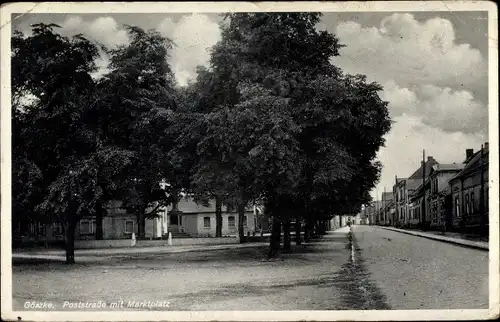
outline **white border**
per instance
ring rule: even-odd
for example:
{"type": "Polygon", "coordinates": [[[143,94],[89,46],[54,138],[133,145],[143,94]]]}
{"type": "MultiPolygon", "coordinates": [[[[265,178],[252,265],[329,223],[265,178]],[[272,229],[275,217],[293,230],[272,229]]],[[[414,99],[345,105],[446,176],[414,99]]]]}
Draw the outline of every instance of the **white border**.
{"type": "Polygon", "coordinates": [[[231,321],[235,320],[246,321],[316,320],[335,321],[342,320],[365,321],[392,320],[457,320],[490,319],[499,316],[500,287],[499,274],[499,242],[498,129],[498,48],[497,13],[495,3],[483,1],[428,1],[424,2],[379,1],[375,2],[275,2],[241,3],[229,2],[221,3],[207,2],[177,3],[90,3],[15,3],[3,5],[0,12],[1,64],[1,128],[1,232],[2,244],[1,269],[1,287],[2,320],[16,320],[19,315],[24,320],[49,321],[97,321],[154,320],[199,321],[231,321]],[[10,102],[10,59],[11,13],[166,13],[197,12],[214,13],[227,11],[240,12],[275,11],[358,12],[382,11],[386,12],[405,11],[489,11],[489,17],[489,149],[490,210],[489,269],[489,310],[414,310],[364,311],[250,311],[162,312],[54,312],[12,311],[11,225],[10,220],[11,198],[11,159],[10,124],[11,115],[10,102]]]}

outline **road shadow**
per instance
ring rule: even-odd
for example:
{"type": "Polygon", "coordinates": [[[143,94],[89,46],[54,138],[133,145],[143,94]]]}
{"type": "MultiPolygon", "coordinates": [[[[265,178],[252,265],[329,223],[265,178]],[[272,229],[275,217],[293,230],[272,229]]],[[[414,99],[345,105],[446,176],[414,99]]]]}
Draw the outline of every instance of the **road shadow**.
{"type": "MultiPolygon", "coordinates": [[[[14,268],[22,269],[43,270],[67,269],[86,267],[111,266],[117,266],[130,264],[155,266],[159,269],[161,269],[157,263],[162,263],[166,264],[170,263],[192,265],[199,265],[208,266],[223,263],[224,265],[254,265],[263,261],[267,261],[268,245],[260,243],[250,247],[217,249],[215,248],[199,249],[183,252],[178,252],[174,253],[170,252],[140,253],[129,254],[125,253],[92,255],[83,255],[75,257],[76,264],[70,265],[65,264],[65,260],[63,255],[58,255],[57,258],[25,258],[13,257],[12,264],[14,268]]],[[[331,251],[331,246],[336,243],[345,243],[345,235],[342,241],[342,237],[312,240],[306,244],[298,245],[292,244],[292,248],[286,251],[281,248],[280,253],[279,260],[293,261],[306,261],[305,255],[316,255],[321,256],[331,251]]]]}
{"type": "Polygon", "coordinates": [[[343,302],[347,309],[352,310],[389,310],[390,308],[384,295],[371,278],[371,274],[365,266],[361,251],[353,234],[349,232],[348,241],[348,245],[353,251],[347,263],[343,265],[342,269],[338,274],[336,281],[343,281],[340,283],[335,283],[334,286],[341,290],[343,302]]]}

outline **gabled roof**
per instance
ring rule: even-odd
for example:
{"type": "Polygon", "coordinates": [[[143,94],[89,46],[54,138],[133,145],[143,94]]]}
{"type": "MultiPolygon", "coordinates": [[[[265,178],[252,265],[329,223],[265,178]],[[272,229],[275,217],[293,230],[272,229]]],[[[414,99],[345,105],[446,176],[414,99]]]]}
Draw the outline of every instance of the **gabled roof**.
{"type": "Polygon", "coordinates": [[[420,184],[422,183],[422,179],[420,178],[416,179],[408,179],[406,182],[406,186],[407,190],[413,190],[417,189],[420,184]]]}
{"type": "MultiPolygon", "coordinates": [[[[184,213],[202,213],[215,212],[215,200],[209,200],[208,205],[198,204],[192,199],[186,197],[179,200],[178,205],[178,210],[184,213]]],[[[253,211],[253,207],[247,206],[245,210],[246,212],[253,211]]],[[[222,211],[227,213],[227,205],[222,205],[222,211]]],[[[172,208],[172,205],[168,205],[167,209],[169,212],[172,208]]],[[[235,208],[232,212],[236,212],[235,208]]]]}
{"type": "Polygon", "coordinates": [[[429,174],[433,166],[438,163],[434,158],[430,157],[429,157],[425,164],[420,166],[409,178],[410,179],[415,179],[422,178],[423,176],[423,172],[425,166],[425,173],[428,174],[429,174]]]}
{"type": "Polygon", "coordinates": [[[481,163],[484,162],[484,166],[487,167],[489,159],[488,160],[489,153],[489,149],[487,145],[486,146],[483,150],[480,150],[474,154],[464,166],[462,170],[454,177],[449,181],[453,181],[462,177],[464,177],[468,175],[481,167],[481,163]],[[482,153],[483,155],[483,160],[481,157],[482,153]]]}
{"type": "Polygon", "coordinates": [[[437,164],[432,167],[432,170],[435,171],[456,171],[461,170],[463,169],[465,165],[462,163],[454,163],[450,164],[437,164]]]}
{"type": "Polygon", "coordinates": [[[393,186],[393,189],[399,185],[407,180],[407,178],[396,178],[396,182],[393,186]]]}

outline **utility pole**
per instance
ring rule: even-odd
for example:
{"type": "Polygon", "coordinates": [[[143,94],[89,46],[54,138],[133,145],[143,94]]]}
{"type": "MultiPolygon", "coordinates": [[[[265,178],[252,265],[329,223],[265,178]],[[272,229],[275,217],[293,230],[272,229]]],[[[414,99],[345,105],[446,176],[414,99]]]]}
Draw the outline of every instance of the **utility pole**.
{"type": "Polygon", "coordinates": [[[386,199],[386,188],[384,185],[383,202],[383,209],[384,225],[388,224],[387,223],[387,215],[386,204],[387,206],[386,199]]]}
{"type": "Polygon", "coordinates": [[[422,226],[425,227],[426,223],[426,192],[425,188],[426,170],[425,150],[424,148],[423,153],[423,160],[422,164],[423,170],[423,179],[422,183],[423,193],[422,215],[422,226]]]}
{"type": "Polygon", "coordinates": [[[379,190],[377,188],[376,194],[377,194],[376,198],[375,211],[375,219],[376,217],[375,221],[378,226],[379,222],[379,213],[380,207],[378,197],[379,190]]]}

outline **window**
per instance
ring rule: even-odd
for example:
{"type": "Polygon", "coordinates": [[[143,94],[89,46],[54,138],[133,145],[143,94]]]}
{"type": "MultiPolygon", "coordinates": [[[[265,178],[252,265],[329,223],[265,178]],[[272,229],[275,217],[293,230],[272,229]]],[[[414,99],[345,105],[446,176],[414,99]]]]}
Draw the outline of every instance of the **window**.
{"type": "Polygon", "coordinates": [[[469,215],[470,211],[469,199],[469,195],[467,193],[465,200],[465,207],[466,205],[465,211],[465,215],[469,215]]]}
{"type": "Polygon", "coordinates": [[[476,209],[475,203],[475,199],[474,192],[471,192],[470,201],[471,214],[472,213],[474,213],[476,209]]]}
{"type": "Polygon", "coordinates": [[[229,216],[228,219],[228,227],[233,228],[235,227],[235,217],[233,216],[229,216]]]}
{"type": "Polygon", "coordinates": [[[53,224],[53,236],[59,236],[63,234],[63,231],[61,223],[57,222],[53,224]]]}
{"type": "Polygon", "coordinates": [[[457,196],[455,199],[455,213],[457,217],[460,217],[460,206],[459,199],[457,196]]]}
{"type": "Polygon", "coordinates": [[[211,226],[210,217],[205,217],[203,218],[204,222],[204,228],[210,228],[211,226]]]}
{"type": "Polygon", "coordinates": [[[45,224],[39,223],[38,224],[38,235],[44,236],[45,234],[45,224]]]}
{"type": "Polygon", "coordinates": [[[33,223],[30,223],[29,230],[30,235],[33,235],[31,236],[35,235],[36,227],[37,226],[33,223]]]}
{"type": "Polygon", "coordinates": [[[125,231],[123,231],[127,234],[131,234],[135,232],[134,228],[134,224],[135,224],[133,220],[125,220],[125,231]]]}
{"type": "Polygon", "coordinates": [[[243,226],[246,227],[247,227],[247,218],[245,215],[243,218],[243,226]]]}

